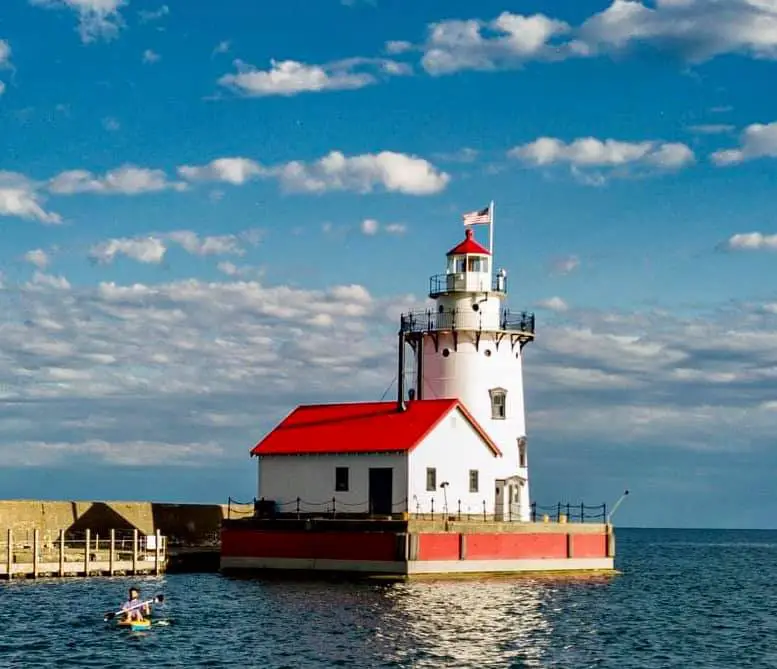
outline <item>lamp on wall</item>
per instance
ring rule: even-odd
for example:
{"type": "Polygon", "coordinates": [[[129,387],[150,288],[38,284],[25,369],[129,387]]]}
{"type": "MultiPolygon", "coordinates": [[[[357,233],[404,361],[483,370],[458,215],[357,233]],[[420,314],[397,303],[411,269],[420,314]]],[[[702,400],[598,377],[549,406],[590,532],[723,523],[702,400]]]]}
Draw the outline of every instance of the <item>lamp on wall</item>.
{"type": "Polygon", "coordinates": [[[443,491],[444,497],[444,513],[447,518],[448,509],[447,502],[447,487],[449,486],[449,482],[445,481],[441,482],[440,487],[443,491]]]}

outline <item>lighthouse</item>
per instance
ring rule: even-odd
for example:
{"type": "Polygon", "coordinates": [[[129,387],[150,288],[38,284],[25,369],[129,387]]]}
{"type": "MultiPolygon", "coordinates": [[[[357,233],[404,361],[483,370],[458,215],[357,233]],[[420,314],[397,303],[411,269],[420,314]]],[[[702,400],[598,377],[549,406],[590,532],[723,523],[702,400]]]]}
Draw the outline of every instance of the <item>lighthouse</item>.
{"type": "Polygon", "coordinates": [[[404,403],[405,387],[409,398],[417,400],[451,398],[460,400],[497,446],[503,455],[499,463],[495,487],[495,518],[530,521],[530,501],[523,377],[523,349],[535,337],[535,314],[524,312],[511,312],[506,305],[507,293],[507,272],[503,269],[496,270],[493,263],[493,204],[486,210],[465,215],[465,238],[447,252],[445,273],[430,276],[428,296],[434,301],[434,307],[425,311],[402,314],[399,338],[399,403],[404,403]],[[488,249],[476,240],[472,225],[483,222],[490,224],[488,249]],[[414,369],[411,381],[406,383],[406,345],[411,349],[414,369]]]}

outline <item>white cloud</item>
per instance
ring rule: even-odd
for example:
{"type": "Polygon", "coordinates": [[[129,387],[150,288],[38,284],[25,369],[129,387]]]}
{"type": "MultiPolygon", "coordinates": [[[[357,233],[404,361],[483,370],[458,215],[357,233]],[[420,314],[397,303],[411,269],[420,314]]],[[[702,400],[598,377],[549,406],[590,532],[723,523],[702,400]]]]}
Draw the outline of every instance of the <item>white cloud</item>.
{"type": "Polygon", "coordinates": [[[0,96],[1,96],[5,93],[6,87],[5,83],[1,81],[0,82],[0,96]]]}
{"type": "Polygon", "coordinates": [[[538,302],[537,306],[542,309],[559,312],[567,311],[569,307],[563,299],[557,296],[545,299],[538,302]]]}
{"type": "Polygon", "coordinates": [[[33,274],[32,280],[27,285],[30,289],[43,288],[47,288],[59,291],[70,291],[71,285],[65,277],[46,274],[36,270],[33,274]]]}
{"type": "Polygon", "coordinates": [[[9,216],[51,224],[61,223],[62,219],[59,214],[45,210],[42,206],[42,199],[32,183],[24,176],[16,173],[0,171],[0,216],[9,216]]]}
{"type": "Polygon", "coordinates": [[[284,189],[290,192],[320,193],[333,190],[346,190],[364,193],[372,192],[379,186],[388,191],[416,195],[427,195],[443,191],[451,178],[448,174],[441,172],[425,159],[385,150],[377,154],[363,154],[349,157],[338,151],[334,151],[312,163],[294,161],[276,166],[267,167],[247,158],[221,158],[202,166],[184,165],[178,169],[179,176],[192,181],[206,180],[241,184],[252,178],[277,178],[284,189]]]}
{"type": "Polygon", "coordinates": [[[156,10],[142,10],[138,12],[140,20],[144,23],[159,20],[170,13],[169,7],[166,5],[162,5],[156,10]]]}
{"type": "Polygon", "coordinates": [[[474,19],[466,20],[448,20],[431,24],[421,63],[427,72],[433,75],[447,74],[462,70],[490,70],[500,68],[516,67],[529,60],[558,58],[558,54],[553,44],[554,38],[565,35],[571,29],[567,23],[539,14],[528,16],[503,12],[498,17],[488,22],[474,19]]]}
{"type": "Polygon", "coordinates": [[[378,221],[374,219],[365,219],[361,224],[361,230],[363,234],[370,236],[376,235],[379,231],[380,225],[378,221]]]}
{"type": "Polygon", "coordinates": [[[128,4],[128,0],[29,0],[30,4],[47,8],[63,8],[70,9],[78,15],[79,22],[78,31],[84,43],[89,43],[101,39],[108,41],[117,37],[120,30],[125,24],[119,11],[122,7],[128,4]]]}
{"type": "Polygon", "coordinates": [[[213,55],[217,54],[226,53],[229,51],[231,44],[229,40],[223,40],[215,47],[212,53],[213,55]]]}
{"type": "Polygon", "coordinates": [[[403,235],[407,230],[407,225],[400,223],[392,223],[384,226],[384,230],[387,234],[396,235],[403,235]]]}
{"type": "Polygon", "coordinates": [[[0,39],[0,69],[12,68],[11,60],[11,56],[12,50],[10,45],[8,41],[4,39],[0,39]]]}
{"type": "Polygon", "coordinates": [[[210,236],[200,237],[196,232],[185,230],[171,232],[166,234],[167,238],[181,245],[188,253],[202,256],[231,254],[241,255],[245,252],[240,246],[239,239],[233,235],[210,236]]]}
{"type": "Polygon", "coordinates": [[[376,83],[378,73],[389,75],[401,75],[410,73],[408,65],[384,59],[350,58],[323,65],[313,65],[291,60],[278,61],[273,59],[269,70],[259,70],[238,60],[234,62],[238,73],[224,75],[218,80],[219,84],[241,94],[255,97],[276,95],[283,96],[291,96],[306,92],[317,92],[337,90],[354,90],[376,83]]]}
{"type": "Polygon", "coordinates": [[[629,173],[626,168],[651,168],[655,170],[677,170],[695,161],[694,152],[685,144],[654,141],[629,142],[610,139],[601,140],[591,137],[576,139],[569,143],[557,138],[541,137],[534,141],[508,150],[508,156],[520,160],[526,164],[537,167],[549,166],[556,164],[568,164],[575,175],[589,185],[598,185],[604,181],[606,173],[591,174],[585,170],[592,168],[602,168],[608,170],[606,176],[622,176],[629,173]]]}
{"type": "Polygon", "coordinates": [[[42,270],[46,268],[50,262],[50,258],[44,250],[41,249],[29,250],[24,256],[24,259],[42,270]]]}
{"type": "Polygon", "coordinates": [[[117,255],[124,255],[139,262],[147,264],[157,264],[161,263],[167,250],[165,244],[157,237],[150,236],[143,238],[118,238],[105,241],[95,245],[89,251],[90,258],[102,264],[109,264],[113,262],[117,255]]]}
{"type": "Polygon", "coordinates": [[[588,52],[595,53],[622,50],[634,44],[647,44],[663,50],[676,51],[691,62],[701,62],[722,54],[739,53],[757,58],[774,58],[777,54],[777,5],[771,0],[656,0],[654,8],[634,0],[614,0],[608,9],[587,19],[578,32],[578,38],[588,52]]]}
{"type": "Polygon", "coordinates": [[[149,64],[157,62],[161,59],[161,56],[157,53],[150,49],[146,49],[142,56],[142,62],[149,64]]]}
{"type": "Polygon", "coordinates": [[[777,251],[777,234],[766,235],[759,232],[752,232],[750,233],[741,233],[733,235],[727,241],[725,245],[729,250],[764,250],[777,251]]]}
{"type": "Polygon", "coordinates": [[[145,193],[162,191],[167,189],[182,190],[186,189],[186,184],[178,182],[169,182],[163,170],[142,168],[126,164],[108,172],[101,177],[85,170],[72,170],[63,172],[56,176],[49,182],[48,187],[51,192],[61,195],[68,195],[80,193],[93,193],[135,195],[145,193]]]}
{"type": "Polygon", "coordinates": [[[185,165],[178,168],[178,175],[190,181],[220,181],[237,185],[241,185],[254,177],[266,174],[266,170],[258,163],[249,159],[240,157],[218,158],[203,166],[193,166],[185,165]]]}
{"type": "Polygon", "coordinates": [[[571,273],[580,267],[580,259],[576,256],[566,256],[564,257],[557,258],[551,261],[551,268],[553,272],[564,275],[571,273]]]}
{"type": "Polygon", "coordinates": [[[406,41],[402,40],[393,40],[386,42],[385,47],[386,53],[393,54],[399,54],[404,53],[410,51],[414,48],[411,42],[406,41]]]}
{"type": "Polygon", "coordinates": [[[742,133],[740,140],[740,147],[736,149],[719,150],[711,155],[711,159],[717,166],[724,166],[764,157],[777,157],[777,121],[766,124],[755,123],[748,126],[742,133]]]}

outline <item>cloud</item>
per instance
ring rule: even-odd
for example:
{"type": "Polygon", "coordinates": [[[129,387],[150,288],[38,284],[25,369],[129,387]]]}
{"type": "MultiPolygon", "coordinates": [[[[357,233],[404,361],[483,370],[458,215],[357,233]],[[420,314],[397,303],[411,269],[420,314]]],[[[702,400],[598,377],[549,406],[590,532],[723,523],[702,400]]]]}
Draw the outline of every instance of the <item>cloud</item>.
{"type": "Polygon", "coordinates": [[[407,229],[406,225],[400,223],[396,223],[381,225],[376,219],[364,219],[360,225],[360,229],[363,234],[367,236],[375,236],[381,231],[391,235],[401,235],[405,233],[407,229]]]}
{"type": "Polygon", "coordinates": [[[11,56],[12,50],[10,45],[8,41],[4,39],[0,39],[0,69],[6,69],[12,67],[11,62],[11,56]]]}
{"type": "Polygon", "coordinates": [[[577,38],[589,54],[617,52],[638,45],[646,45],[666,51],[674,51],[690,62],[699,63],[724,54],[738,53],[756,58],[774,58],[777,54],[777,6],[770,0],[656,0],[654,8],[633,0],[614,0],[607,9],[587,20],[577,32],[577,38]]]}
{"type": "Polygon", "coordinates": [[[16,173],[0,171],[0,216],[9,216],[51,224],[61,223],[62,219],[59,214],[45,210],[42,205],[42,198],[31,181],[22,175],[16,173]]]}
{"type": "Polygon", "coordinates": [[[170,11],[168,5],[162,5],[156,10],[151,11],[149,10],[139,10],[138,15],[141,22],[144,23],[155,21],[169,15],[170,11]]]}
{"type": "Polygon", "coordinates": [[[693,151],[685,144],[654,141],[629,142],[610,139],[600,140],[592,137],[580,138],[567,143],[560,139],[549,137],[541,137],[534,141],[508,150],[508,156],[517,159],[530,166],[543,167],[558,164],[568,164],[575,175],[584,179],[586,183],[596,185],[602,182],[606,176],[623,176],[630,173],[627,168],[645,168],[655,171],[677,170],[693,162],[695,158],[693,151]],[[608,172],[595,174],[592,178],[587,170],[592,168],[602,168],[608,172]]]}
{"type": "Polygon", "coordinates": [[[46,274],[36,270],[33,274],[31,281],[27,285],[28,288],[33,290],[40,289],[50,289],[58,291],[69,291],[71,288],[71,284],[65,277],[46,274]]]}
{"type": "Polygon", "coordinates": [[[567,311],[569,307],[565,301],[559,297],[555,296],[540,301],[536,304],[538,308],[553,311],[560,312],[567,311]]]}
{"type": "Polygon", "coordinates": [[[428,38],[423,48],[422,66],[429,74],[436,75],[448,74],[462,70],[488,70],[517,67],[530,60],[558,58],[553,39],[569,33],[570,27],[567,23],[539,14],[528,16],[503,12],[490,22],[475,19],[442,21],[430,25],[428,38]]]}
{"type": "Polygon", "coordinates": [[[50,258],[44,250],[41,249],[29,250],[24,256],[24,259],[42,270],[46,268],[50,262],[50,258]]]}
{"type": "Polygon", "coordinates": [[[101,177],[85,170],[72,170],[63,172],[51,179],[48,185],[49,191],[61,195],[69,195],[81,193],[92,193],[134,195],[171,189],[180,190],[186,189],[186,184],[178,182],[169,182],[163,170],[142,168],[130,164],[126,164],[108,172],[101,177]]]}
{"type": "Polygon", "coordinates": [[[735,126],[728,124],[701,124],[697,125],[692,125],[687,128],[690,132],[697,134],[711,135],[714,134],[726,134],[732,132],[735,128],[735,126]]]}
{"type": "Polygon", "coordinates": [[[777,251],[777,234],[766,235],[759,232],[753,232],[749,233],[741,233],[731,236],[723,245],[726,249],[735,251],[744,250],[764,250],[777,251]]]}
{"type": "Polygon", "coordinates": [[[218,81],[220,85],[230,89],[239,94],[253,97],[272,96],[291,96],[307,92],[318,92],[340,90],[353,90],[377,83],[380,74],[397,76],[411,73],[408,65],[385,59],[350,58],[323,65],[312,65],[292,60],[277,61],[273,59],[269,70],[260,70],[237,59],[234,63],[238,71],[234,74],[223,75],[218,81]]]}
{"type": "Polygon", "coordinates": [[[157,53],[150,49],[146,49],[142,56],[142,62],[149,64],[157,62],[161,59],[161,56],[157,53]]]}
{"type": "Polygon", "coordinates": [[[742,132],[740,140],[740,147],[736,149],[719,150],[711,155],[712,162],[718,166],[725,166],[765,157],[777,157],[777,121],[766,124],[755,123],[750,125],[742,132]]]}
{"type": "Polygon", "coordinates": [[[580,265],[580,259],[576,256],[566,256],[552,260],[550,264],[551,266],[551,271],[555,273],[564,275],[569,274],[578,269],[580,265]]]}
{"type": "Polygon", "coordinates": [[[352,191],[360,193],[369,193],[380,187],[386,191],[417,195],[430,195],[443,191],[450,180],[450,175],[440,171],[425,159],[400,153],[385,151],[375,154],[363,154],[349,157],[338,151],[333,151],[313,163],[294,161],[279,165],[268,167],[250,159],[239,157],[218,159],[201,166],[184,165],[178,168],[179,176],[191,181],[220,181],[240,185],[253,178],[277,178],[286,192],[322,193],[329,191],[352,191]]]}
{"type": "Polygon", "coordinates": [[[118,238],[105,241],[95,245],[89,250],[89,256],[92,260],[101,264],[111,264],[119,254],[145,264],[158,264],[162,262],[167,249],[161,239],[149,236],[144,238],[118,238]]]}
{"type": "Polygon", "coordinates": [[[79,22],[78,31],[84,44],[101,40],[109,41],[116,38],[121,28],[125,25],[119,10],[124,6],[128,4],[128,0],[29,0],[31,5],[55,9],[69,9],[77,14],[79,22]]]}
{"type": "Polygon", "coordinates": [[[183,247],[188,253],[201,256],[231,254],[241,255],[245,252],[240,246],[239,239],[233,235],[210,236],[200,237],[196,232],[185,230],[171,232],[166,234],[167,238],[183,247]]]}

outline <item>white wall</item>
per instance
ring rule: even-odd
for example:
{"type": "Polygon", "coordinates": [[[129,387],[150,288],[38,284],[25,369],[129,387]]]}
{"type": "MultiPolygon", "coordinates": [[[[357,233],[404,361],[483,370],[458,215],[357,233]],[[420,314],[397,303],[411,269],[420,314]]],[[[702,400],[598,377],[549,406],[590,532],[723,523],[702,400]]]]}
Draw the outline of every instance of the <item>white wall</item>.
{"type": "Polygon", "coordinates": [[[278,509],[283,512],[296,512],[296,500],[299,496],[303,502],[299,510],[305,512],[325,511],[334,496],[336,510],[353,513],[368,513],[369,489],[369,467],[392,467],[394,471],[392,484],[394,513],[406,512],[407,486],[407,463],[405,454],[355,454],[343,455],[259,456],[259,485],[257,497],[285,504],[278,509]],[[335,467],[349,467],[349,490],[344,492],[335,491],[335,467]]]}
{"type": "Polygon", "coordinates": [[[503,467],[502,458],[495,456],[459,409],[452,410],[410,455],[409,471],[410,513],[427,513],[431,511],[433,498],[435,514],[444,510],[444,491],[438,486],[446,480],[449,484],[446,490],[449,514],[456,514],[460,499],[462,513],[483,513],[483,501],[486,501],[486,511],[489,516],[494,513],[495,495],[495,481],[503,467]],[[426,490],[426,467],[436,467],[437,488],[434,492],[426,490]],[[479,471],[479,491],[474,493],[469,493],[469,472],[472,468],[479,471]]]}

